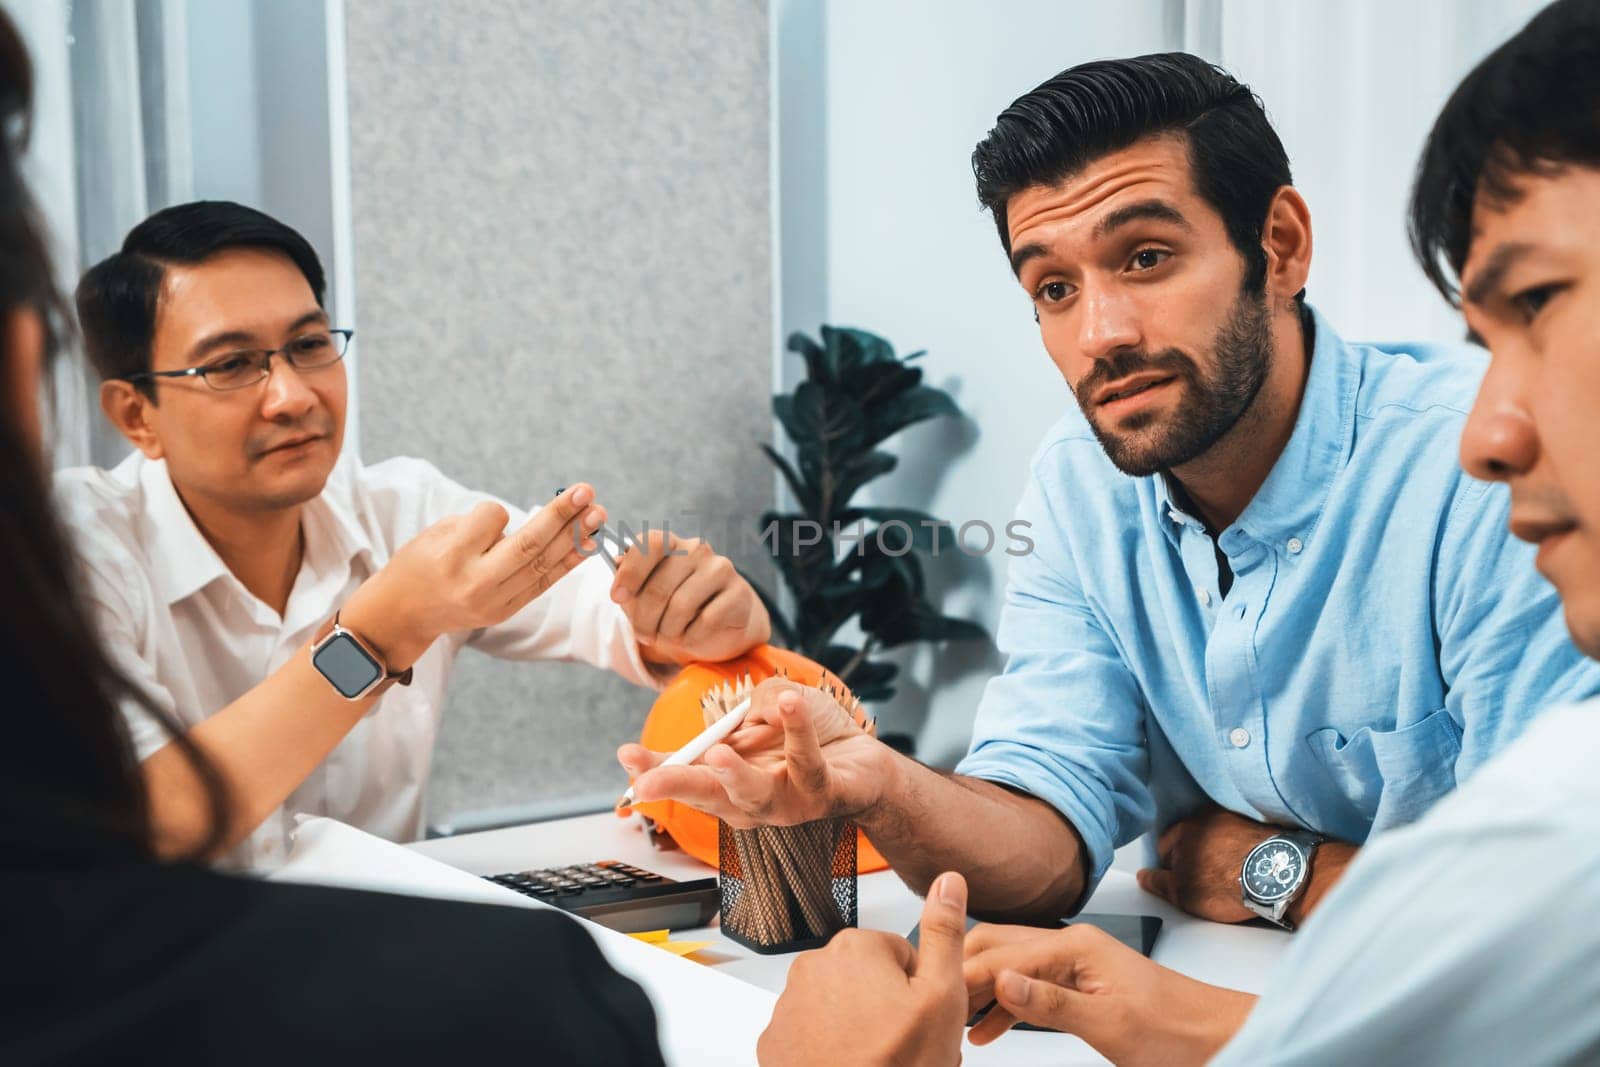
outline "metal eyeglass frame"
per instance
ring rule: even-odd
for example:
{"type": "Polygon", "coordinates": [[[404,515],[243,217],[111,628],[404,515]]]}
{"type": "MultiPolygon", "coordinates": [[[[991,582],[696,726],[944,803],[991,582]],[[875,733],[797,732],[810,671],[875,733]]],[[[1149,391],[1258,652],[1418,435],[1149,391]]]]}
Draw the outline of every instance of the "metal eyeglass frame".
{"type": "Polygon", "coordinates": [[[277,349],[242,349],[221,358],[238,358],[242,351],[259,358],[255,361],[260,373],[255,379],[235,386],[219,386],[210,381],[209,375],[217,369],[215,362],[175,371],[147,371],[128,376],[124,380],[131,383],[162,378],[199,377],[212,391],[233,391],[249,387],[267,379],[271,372],[270,367],[272,356],[280,356],[292,367],[298,370],[324,369],[341,361],[347,353],[355,331],[346,329],[330,329],[326,333],[341,339],[338,343],[338,356],[333,360],[306,368],[297,364],[290,350],[303,336],[277,349]]]}

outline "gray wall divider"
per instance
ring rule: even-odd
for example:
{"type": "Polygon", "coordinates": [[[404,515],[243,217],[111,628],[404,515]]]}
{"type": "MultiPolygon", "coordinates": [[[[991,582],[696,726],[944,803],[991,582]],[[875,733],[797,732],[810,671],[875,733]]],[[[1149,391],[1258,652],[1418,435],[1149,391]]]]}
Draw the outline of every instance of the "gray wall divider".
{"type": "MultiPolygon", "coordinates": [[[[398,454],[426,457],[457,480],[527,505],[580,478],[594,483],[618,520],[695,525],[709,534],[753,525],[773,500],[773,479],[756,445],[770,438],[772,276],[769,189],[769,66],[766,4],[746,0],[676,2],[549,0],[521,3],[350,0],[345,4],[355,269],[359,297],[361,452],[367,463],[398,454]]],[[[430,795],[430,819],[446,821],[468,811],[614,793],[623,781],[613,748],[636,736],[651,694],[581,665],[499,663],[468,653],[451,687],[430,795]]],[[[759,552],[753,547],[734,558],[748,566],[759,552]]]]}

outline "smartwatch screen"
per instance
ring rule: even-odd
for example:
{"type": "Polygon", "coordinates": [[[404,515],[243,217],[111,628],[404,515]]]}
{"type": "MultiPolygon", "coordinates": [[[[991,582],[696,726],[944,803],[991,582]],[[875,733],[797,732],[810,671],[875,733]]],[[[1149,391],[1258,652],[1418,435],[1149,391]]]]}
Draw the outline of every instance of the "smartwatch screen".
{"type": "Polygon", "coordinates": [[[314,658],[314,665],[345,698],[353,700],[382,676],[382,668],[348,635],[340,633],[320,649],[314,658]]]}

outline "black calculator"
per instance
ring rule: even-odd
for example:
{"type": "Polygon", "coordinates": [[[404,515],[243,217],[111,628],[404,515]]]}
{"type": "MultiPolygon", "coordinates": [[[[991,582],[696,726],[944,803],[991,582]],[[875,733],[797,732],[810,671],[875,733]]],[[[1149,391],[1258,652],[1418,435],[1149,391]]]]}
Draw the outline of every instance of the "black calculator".
{"type": "Polygon", "coordinates": [[[624,933],[666,929],[690,929],[708,926],[719,909],[718,881],[715,877],[682,882],[613,859],[605,861],[487,876],[488,880],[624,933]]]}

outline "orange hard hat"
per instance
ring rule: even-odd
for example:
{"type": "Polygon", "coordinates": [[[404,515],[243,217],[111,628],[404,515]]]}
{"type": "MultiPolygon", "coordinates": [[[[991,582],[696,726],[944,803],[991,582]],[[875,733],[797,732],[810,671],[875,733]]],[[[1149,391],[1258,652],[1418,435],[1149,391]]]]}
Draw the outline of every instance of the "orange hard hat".
{"type": "MultiPolygon", "coordinates": [[[[663,689],[648,714],[641,733],[640,744],[656,752],[675,752],[703,731],[705,724],[701,701],[704,694],[724,684],[735,684],[747,675],[754,684],[781,673],[800,685],[819,686],[826,673],[820,665],[797,653],[762,644],[738,658],[719,663],[693,663],[684,667],[663,689]]],[[[718,819],[679,801],[663,800],[637,804],[632,807],[652,821],[658,832],[665,832],[685,852],[714,867],[719,865],[718,819]]],[[[888,862],[858,830],[858,872],[865,873],[888,868],[888,862]]]]}

